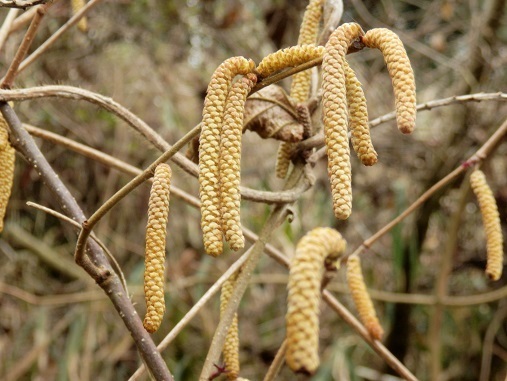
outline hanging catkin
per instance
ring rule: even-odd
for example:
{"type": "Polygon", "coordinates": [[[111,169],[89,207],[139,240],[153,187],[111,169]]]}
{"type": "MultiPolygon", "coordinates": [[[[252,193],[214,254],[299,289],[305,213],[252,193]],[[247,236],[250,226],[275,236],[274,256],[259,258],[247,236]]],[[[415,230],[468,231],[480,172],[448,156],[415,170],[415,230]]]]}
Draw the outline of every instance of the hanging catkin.
{"type": "MultiPolygon", "coordinates": [[[[225,339],[223,350],[223,355],[225,366],[227,372],[226,375],[231,380],[236,380],[240,371],[239,354],[239,343],[238,320],[237,312],[235,313],[225,339]]],[[[234,286],[238,275],[238,271],[229,278],[229,279],[225,281],[221,289],[220,306],[220,313],[221,319],[227,307],[227,305],[234,290],[234,286]]]]}
{"type": "Polygon", "coordinates": [[[277,154],[275,169],[276,176],[281,179],[284,179],[287,175],[290,166],[291,158],[295,148],[295,144],[287,142],[282,142],[279,146],[277,154]]]}
{"type": "Polygon", "coordinates": [[[370,29],[363,37],[362,40],[367,47],[379,49],[383,54],[392,82],[395,98],[396,114],[397,124],[400,131],[405,134],[411,133],[415,127],[416,113],[416,102],[415,81],[413,71],[408,57],[402,42],[396,34],[389,29],[381,28],[370,29]]]}
{"type": "Polygon", "coordinates": [[[232,57],[223,62],[215,71],[209,83],[204,105],[199,148],[199,175],[201,206],[201,224],[205,249],[208,254],[214,256],[220,255],[223,251],[220,196],[219,171],[219,165],[221,130],[223,125],[224,109],[232,80],[237,74],[246,75],[254,70],[254,62],[243,57],[232,57]]]}
{"type": "Polygon", "coordinates": [[[349,115],[349,126],[351,133],[351,139],[353,148],[363,165],[370,166],[374,165],[377,161],[377,154],[372,144],[369,127],[366,100],[361,84],[355,74],[346,61],[345,62],[346,95],[349,115]]]}
{"type": "Polygon", "coordinates": [[[157,166],[155,170],[152,187],[150,193],[146,234],[145,272],[144,275],[144,289],[147,308],[143,324],[146,330],[151,333],[157,331],[162,321],[165,309],[164,292],[165,272],[165,257],[166,235],[167,223],[169,211],[169,204],[171,173],[169,165],[162,163],[157,166]]]}
{"type": "Polygon", "coordinates": [[[2,115],[0,113],[0,232],[3,232],[5,214],[12,188],[13,183],[15,160],[15,151],[9,142],[8,129],[7,123],[2,115]]]}
{"type": "Polygon", "coordinates": [[[224,122],[220,146],[219,174],[221,193],[221,200],[222,230],[231,249],[235,251],[244,248],[244,238],[241,227],[240,216],[240,203],[241,199],[240,190],[241,146],[241,142],[243,126],[243,119],[246,99],[249,92],[255,84],[257,77],[253,74],[248,74],[236,82],[232,87],[228,96],[225,108],[224,122]]]}
{"type": "Polygon", "coordinates": [[[470,177],[470,183],[479,203],[483,223],[486,235],[487,249],[487,260],[486,273],[489,278],[496,281],[501,278],[503,267],[503,239],[499,213],[493,193],[486,180],[484,173],[480,170],[474,170],[470,177]]]}
{"type": "Polygon", "coordinates": [[[319,365],[318,348],[319,326],[319,314],[320,292],[321,283],[325,268],[334,263],[345,251],[346,243],[339,232],[330,228],[316,228],[309,232],[298,242],[295,255],[291,264],[288,285],[288,309],[286,317],[287,343],[286,361],[290,368],[296,372],[313,374],[319,365]]]}
{"type": "Polygon", "coordinates": [[[345,82],[345,58],[349,45],[357,38],[365,34],[357,23],[346,23],[337,28],[331,35],[326,45],[322,68],[323,81],[322,85],[323,89],[323,119],[328,159],[328,173],[330,180],[332,193],[334,214],[339,219],[346,219],[350,216],[352,204],[350,153],[347,131],[347,102],[345,82]]]}
{"type": "Polygon", "coordinates": [[[358,255],[351,255],[347,261],[347,282],[355,305],[361,320],[370,334],[371,337],[377,340],[381,339],[384,333],[382,327],[379,322],[371,299],[364,282],[361,268],[360,259],[358,255]]]}
{"type": "MultiPolygon", "coordinates": [[[[86,4],[86,0],[71,0],[72,14],[74,15],[78,13],[86,4]]],[[[88,28],[87,20],[86,16],[84,16],[79,20],[77,25],[79,30],[82,32],[86,32],[88,28]]]]}
{"type": "MultiPolygon", "coordinates": [[[[322,16],[324,0],[310,0],[310,1],[305,11],[299,32],[298,45],[312,44],[316,44],[319,28],[320,20],[322,16]]],[[[311,70],[305,70],[294,75],[292,79],[290,95],[297,103],[304,102],[309,98],[311,85],[311,70]]]]}
{"type": "Polygon", "coordinates": [[[260,76],[264,78],[286,68],[298,66],[314,59],[322,57],[324,51],[324,47],[311,44],[294,46],[277,51],[265,57],[259,64],[256,69],[260,76]]]}

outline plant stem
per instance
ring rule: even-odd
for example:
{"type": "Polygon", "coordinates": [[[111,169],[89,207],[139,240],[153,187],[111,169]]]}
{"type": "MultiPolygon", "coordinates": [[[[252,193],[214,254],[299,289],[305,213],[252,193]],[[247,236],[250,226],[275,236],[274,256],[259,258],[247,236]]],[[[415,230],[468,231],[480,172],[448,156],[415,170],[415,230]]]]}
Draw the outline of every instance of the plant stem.
{"type": "Polygon", "coordinates": [[[270,366],[263,380],[264,381],[274,381],[276,378],[282,367],[285,362],[285,356],[287,344],[287,340],[285,338],[280,347],[277,352],[277,353],[270,366]]]}

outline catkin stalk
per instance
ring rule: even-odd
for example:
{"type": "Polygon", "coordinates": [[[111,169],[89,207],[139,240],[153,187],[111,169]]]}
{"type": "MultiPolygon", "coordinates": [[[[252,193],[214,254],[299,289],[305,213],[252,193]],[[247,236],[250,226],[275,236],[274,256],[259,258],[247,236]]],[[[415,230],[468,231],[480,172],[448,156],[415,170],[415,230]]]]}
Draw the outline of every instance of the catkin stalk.
{"type": "Polygon", "coordinates": [[[381,339],[383,335],[383,329],[378,320],[373,303],[367,290],[362,273],[359,255],[351,255],[347,261],[347,282],[355,305],[361,320],[370,334],[371,337],[377,340],[381,339]]]}
{"type": "Polygon", "coordinates": [[[474,170],[470,177],[470,183],[479,203],[483,223],[486,235],[487,251],[487,258],[486,273],[490,279],[495,281],[501,278],[503,267],[503,239],[500,218],[497,205],[493,193],[486,180],[484,173],[480,170],[474,170]]]}
{"type": "Polygon", "coordinates": [[[237,75],[246,75],[254,70],[254,62],[243,57],[232,57],[223,62],[215,71],[209,83],[204,105],[199,148],[199,175],[201,206],[201,224],[205,249],[208,254],[214,256],[220,255],[223,250],[223,239],[221,221],[220,184],[219,177],[219,166],[221,131],[223,124],[224,113],[226,101],[233,78],[237,75]]]}
{"type": "Polygon", "coordinates": [[[370,134],[369,124],[366,100],[361,84],[355,74],[345,60],[345,67],[346,93],[349,116],[349,126],[351,133],[351,139],[353,148],[363,165],[368,166],[374,165],[377,161],[377,154],[373,146],[370,134]]]}
{"type": "Polygon", "coordinates": [[[363,37],[362,40],[367,47],[379,49],[383,54],[392,82],[395,98],[396,116],[398,128],[402,133],[407,134],[411,133],[415,129],[416,111],[416,90],[414,74],[408,57],[402,42],[396,34],[389,29],[381,28],[370,29],[363,37]]]}
{"type": "Polygon", "coordinates": [[[147,308],[143,324],[146,330],[151,333],[157,331],[162,321],[165,310],[164,292],[165,274],[165,257],[166,235],[167,223],[169,211],[169,204],[171,173],[169,165],[162,163],[156,167],[149,199],[148,218],[146,233],[145,271],[144,276],[144,289],[147,308]]]}
{"type": "Polygon", "coordinates": [[[236,82],[232,87],[229,93],[225,107],[224,124],[222,130],[222,136],[220,144],[219,177],[220,184],[222,229],[226,240],[229,244],[231,249],[235,251],[242,249],[244,246],[244,237],[242,231],[240,219],[240,203],[241,199],[240,190],[241,146],[244,110],[246,99],[250,91],[255,84],[257,77],[253,74],[248,74],[236,82]]]}
{"type": "MultiPolygon", "coordinates": [[[[239,374],[240,369],[239,356],[239,342],[238,319],[237,313],[235,313],[231,324],[227,333],[223,349],[223,356],[228,379],[232,380],[236,380],[239,374]]],[[[239,272],[236,272],[224,283],[221,290],[220,305],[220,316],[222,316],[226,309],[231,296],[233,292],[235,283],[239,272]]]]}
{"type": "Polygon", "coordinates": [[[337,28],[331,35],[326,45],[322,66],[323,84],[323,98],[322,102],[323,108],[323,120],[328,159],[328,173],[330,180],[332,193],[334,214],[339,219],[347,219],[350,215],[352,207],[352,199],[350,153],[347,131],[347,105],[345,71],[345,58],[349,45],[357,38],[364,34],[362,29],[357,23],[346,23],[337,28]]]}
{"type": "Polygon", "coordinates": [[[4,219],[13,184],[15,161],[15,151],[9,142],[8,129],[7,123],[2,115],[0,113],[0,232],[3,232],[4,223],[4,219]]]}
{"type": "Polygon", "coordinates": [[[286,361],[288,365],[293,371],[308,374],[313,374],[319,365],[318,349],[320,289],[323,274],[326,268],[332,267],[337,259],[344,253],[347,244],[339,232],[330,228],[316,228],[309,232],[298,242],[295,255],[291,264],[288,285],[288,309],[286,317],[287,344],[286,361]]]}

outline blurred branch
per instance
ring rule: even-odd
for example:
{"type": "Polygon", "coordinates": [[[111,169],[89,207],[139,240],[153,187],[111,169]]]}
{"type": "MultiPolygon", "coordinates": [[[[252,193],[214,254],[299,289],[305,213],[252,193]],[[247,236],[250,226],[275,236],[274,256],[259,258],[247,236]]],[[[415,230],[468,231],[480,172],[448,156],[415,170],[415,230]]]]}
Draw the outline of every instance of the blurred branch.
{"type": "Polygon", "coordinates": [[[284,339],[275,356],[263,380],[264,381],[274,381],[276,378],[282,367],[285,362],[285,357],[287,344],[287,340],[284,339]]]}
{"type": "MultiPolygon", "coordinates": [[[[122,283],[109,264],[102,250],[94,241],[89,241],[88,255],[84,256],[79,263],[97,283],[111,300],[127,328],[130,332],[144,361],[156,377],[161,380],[174,380],[168,369],[149,334],[144,328],[140,319],[128,296],[124,291],[122,283]]],[[[37,146],[33,139],[23,127],[16,114],[8,104],[2,102],[0,109],[10,129],[11,135],[11,142],[16,150],[21,153],[28,162],[34,166],[48,188],[64,210],[78,222],[83,223],[86,219],[81,209],[74,198],[55,172],[37,146]]]]}
{"type": "Polygon", "coordinates": [[[15,78],[19,71],[19,67],[22,61],[25,57],[34,39],[41,22],[47,11],[53,4],[53,1],[36,8],[37,10],[27,31],[8,69],[6,75],[1,79],[0,88],[11,88],[15,78]]]}
{"type": "Polygon", "coordinates": [[[498,331],[506,321],[507,313],[507,303],[504,303],[495,313],[488,327],[484,336],[482,357],[481,362],[481,368],[479,381],[486,381],[491,380],[490,376],[491,372],[491,363],[495,338],[498,331]]]}
{"type": "Polygon", "coordinates": [[[23,9],[23,10],[29,7],[32,7],[41,4],[45,4],[49,2],[51,0],[0,0],[0,7],[15,8],[23,9]]]}
{"type": "Polygon", "coordinates": [[[7,38],[12,26],[12,24],[17,15],[19,11],[19,9],[11,9],[7,15],[0,29],[0,51],[1,51],[7,38]]]}

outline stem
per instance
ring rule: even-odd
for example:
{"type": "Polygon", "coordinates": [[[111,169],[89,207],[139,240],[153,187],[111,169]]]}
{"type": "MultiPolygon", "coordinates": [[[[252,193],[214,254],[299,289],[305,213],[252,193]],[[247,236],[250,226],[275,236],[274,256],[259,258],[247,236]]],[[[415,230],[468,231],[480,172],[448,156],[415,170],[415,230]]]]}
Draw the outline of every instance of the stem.
{"type": "Polygon", "coordinates": [[[278,351],[265,376],[263,381],[274,381],[276,378],[281,369],[285,362],[285,356],[287,344],[287,340],[285,338],[278,351]]]}
{"type": "Polygon", "coordinates": [[[2,49],[11,29],[12,25],[13,22],[19,12],[19,9],[10,9],[4,21],[0,30],[0,50],[2,49]]]}

